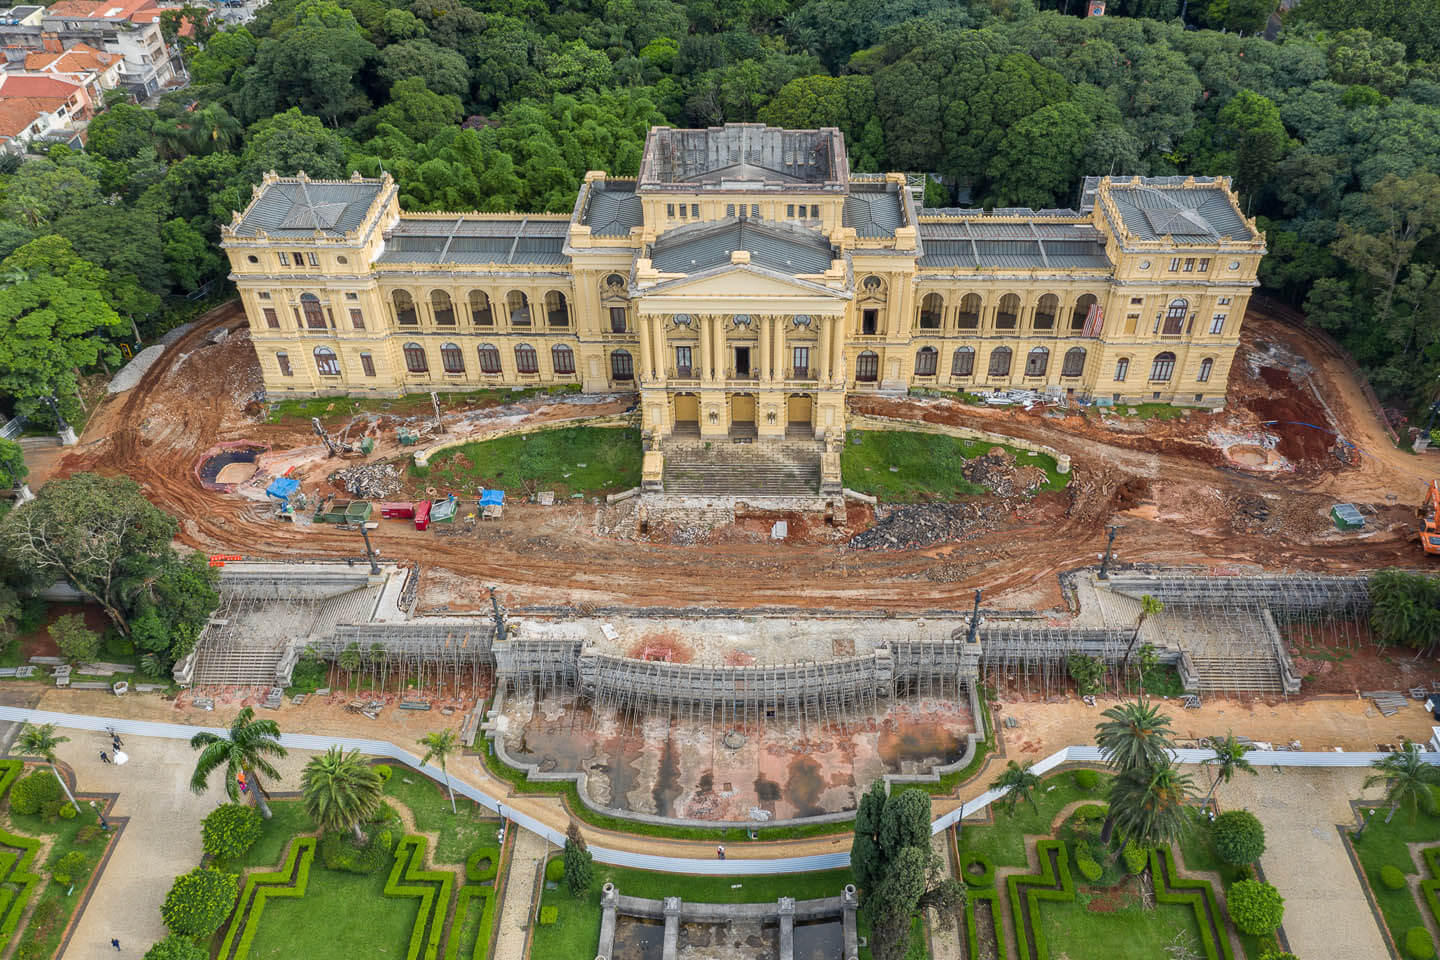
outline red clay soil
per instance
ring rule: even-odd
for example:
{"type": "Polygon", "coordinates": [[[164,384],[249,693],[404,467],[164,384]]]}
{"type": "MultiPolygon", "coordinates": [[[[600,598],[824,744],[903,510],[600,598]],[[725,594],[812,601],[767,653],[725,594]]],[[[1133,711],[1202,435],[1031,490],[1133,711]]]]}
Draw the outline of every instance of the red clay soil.
{"type": "MultiPolygon", "coordinates": [[[[977,407],[946,401],[857,396],[850,403],[859,412],[980,427],[1045,443],[1071,453],[1073,473],[1068,489],[995,509],[973,538],[909,551],[848,550],[801,523],[798,536],[781,543],[742,529],[692,544],[603,537],[594,534],[594,505],[508,506],[505,519],[445,538],[400,522],[384,522],[373,539],[385,558],[424,564],[423,603],[460,610],[483,604],[475,583],[496,584],[507,603],[727,608],[805,607],[823,610],[969,610],[973,588],[984,587],[988,604],[1042,610],[1060,604],[1056,573],[1095,562],[1110,522],[1124,524],[1116,545],[1123,562],[1183,563],[1228,570],[1251,566],[1338,571],[1424,563],[1403,519],[1430,469],[1419,458],[1393,450],[1341,361],[1287,323],[1251,313],[1234,371],[1229,410],[1119,430],[1076,414],[1055,419],[1041,412],[977,407]],[[1275,479],[1230,468],[1206,435],[1212,427],[1253,431],[1263,417],[1249,403],[1276,393],[1264,374],[1252,378],[1244,357],[1261,356],[1260,336],[1306,359],[1345,436],[1364,452],[1355,468],[1320,457],[1311,470],[1275,479]],[[1364,535],[1337,536],[1324,520],[1330,504],[1340,501],[1375,506],[1380,512],[1364,535]]],[[[249,438],[279,451],[315,446],[307,425],[264,424],[249,403],[261,380],[239,307],[230,305],[213,312],[170,347],[133,390],[107,398],[76,447],[55,468],[60,475],[82,470],[131,474],[158,505],[182,518],[180,541],[199,550],[264,558],[358,556],[362,548],[354,533],[279,523],[255,500],[199,489],[190,468],[201,451],[220,441],[249,438]],[[218,325],[242,331],[216,346],[204,342],[218,325]]],[[[581,405],[559,398],[528,415],[533,422],[618,412],[627,402],[581,405]]],[[[391,431],[384,431],[373,461],[404,456],[391,431]]],[[[337,461],[322,462],[303,483],[321,488],[337,461]]],[[[1299,400],[1289,410],[1313,423],[1316,413],[1299,400]]],[[[851,529],[868,521],[864,512],[852,507],[851,529]]]]}
{"type": "Polygon", "coordinates": [[[62,616],[77,614],[83,615],[85,624],[89,629],[103,635],[111,624],[101,608],[94,604],[53,603],[48,605],[44,624],[36,630],[19,636],[21,663],[27,662],[31,656],[59,656],[59,648],[49,634],[49,626],[62,616]]]}
{"type": "Polygon", "coordinates": [[[1248,399],[1245,405],[1263,421],[1273,421],[1268,430],[1280,438],[1276,450],[1294,464],[1319,465],[1334,460],[1331,450],[1336,438],[1328,425],[1325,412],[1305,385],[1296,383],[1289,372],[1277,367],[1261,367],[1260,374],[1262,381],[1276,392],[1270,397],[1248,399]]]}

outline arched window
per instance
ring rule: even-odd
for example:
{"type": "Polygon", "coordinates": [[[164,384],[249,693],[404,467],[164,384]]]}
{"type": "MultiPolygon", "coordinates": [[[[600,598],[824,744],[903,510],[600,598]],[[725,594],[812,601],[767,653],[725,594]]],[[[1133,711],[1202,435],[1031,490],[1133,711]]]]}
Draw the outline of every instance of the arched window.
{"type": "Polygon", "coordinates": [[[338,376],[340,372],[338,357],[330,347],[320,346],[315,348],[313,352],[318,372],[323,376],[338,376]]]}
{"type": "Polygon", "coordinates": [[[442,368],[446,374],[462,374],[466,371],[463,357],[463,353],[460,347],[454,343],[444,343],[441,348],[442,368]]]}
{"type": "Polygon", "coordinates": [[[929,293],[923,299],[919,317],[919,328],[924,329],[940,329],[943,323],[944,305],[943,298],[937,293],[929,293]]]}
{"type": "Polygon", "coordinates": [[[1085,294],[1077,299],[1071,320],[1070,327],[1072,331],[1083,330],[1091,308],[1098,304],[1097,298],[1090,294],[1085,294]]]}
{"type": "Polygon", "coordinates": [[[407,369],[411,373],[428,373],[428,363],[424,349],[419,343],[407,342],[403,348],[407,369]]]}
{"type": "Polygon", "coordinates": [[[970,346],[957,348],[954,352],[952,362],[952,377],[968,377],[973,375],[975,352],[970,346]]]}
{"type": "Polygon", "coordinates": [[[938,352],[932,347],[926,346],[917,351],[915,365],[915,376],[933,376],[937,373],[938,359],[938,352]]]}
{"type": "Polygon", "coordinates": [[[515,352],[518,374],[538,374],[538,358],[536,350],[529,344],[522,343],[515,347],[515,352]]]}
{"type": "Polygon", "coordinates": [[[871,275],[864,278],[861,285],[864,296],[883,296],[883,282],[881,278],[875,275],[871,275]]]}
{"type": "Polygon", "coordinates": [[[293,371],[291,367],[288,355],[285,351],[277,351],[275,356],[278,367],[282,376],[289,377],[293,375],[293,371]]]}
{"type": "Polygon", "coordinates": [[[531,322],[529,305],[527,296],[522,291],[511,291],[507,296],[507,307],[511,324],[517,326],[529,326],[531,322]]]}
{"type": "Polygon", "coordinates": [[[1170,302],[1165,315],[1163,334],[1168,335],[1177,335],[1182,333],[1188,310],[1188,301],[1182,298],[1178,298],[1170,302]]]}
{"type": "Polygon", "coordinates": [[[548,324],[552,327],[565,327],[569,325],[568,305],[565,296],[560,291],[551,291],[545,294],[545,307],[548,324]]]}
{"type": "Polygon", "coordinates": [[[1082,375],[1084,368],[1086,356],[1086,349],[1079,347],[1073,347],[1066,352],[1062,369],[1062,376],[1069,377],[1077,377],[1082,375]]]}
{"type": "Polygon", "coordinates": [[[576,371],[573,351],[568,345],[558,344],[552,347],[552,364],[556,375],[573,375],[576,371]]]}
{"type": "Polygon", "coordinates": [[[612,379],[619,381],[629,381],[634,379],[632,354],[624,350],[617,350],[611,353],[612,379]]]}
{"type": "Polygon", "coordinates": [[[996,328],[1004,330],[1015,329],[1021,302],[1017,294],[1006,294],[1000,301],[997,308],[996,321],[996,328]]]}
{"type": "Polygon", "coordinates": [[[978,329],[980,315],[983,304],[980,295],[971,293],[962,298],[957,317],[959,329],[978,329]]]}
{"type": "Polygon", "coordinates": [[[301,295],[300,299],[306,328],[323,330],[327,328],[324,312],[319,300],[315,295],[307,293],[301,295]]]}
{"type": "Polygon", "coordinates": [[[1056,315],[1059,307],[1059,298],[1053,294],[1046,294],[1041,297],[1037,303],[1035,310],[1033,325],[1035,330],[1050,330],[1054,328],[1056,315]]]}
{"type": "Polygon", "coordinates": [[[468,296],[472,322],[478,326],[493,326],[494,320],[491,303],[487,294],[482,290],[471,290],[468,296]]]}
{"type": "Polygon", "coordinates": [[[988,375],[992,377],[1003,377],[1008,376],[1011,364],[1012,352],[1009,347],[1000,347],[993,351],[990,356],[988,375]]]}
{"type": "Polygon", "coordinates": [[[455,325],[455,317],[452,301],[448,293],[438,289],[432,291],[431,296],[432,311],[437,325],[455,325]]]}
{"type": "Polygon", "coordinates": [[[861,382],[875,382],[878,377],[878,354],[868,350],[858,354],[856,368],[856,381],[861,382]]]}
{"type": "Polygon", "coordinates": [[[1044,347],[1036,347],[1031,350],[1027,356],[1025,372],[1026,377],[1037,377],[1044,376],[1048,367],[1049,349],[1044,347]]]}
{"type": "Polygon", "coordinates": [[[1117,359],[1114,377],[1115,382],[1123,382],[1127,379],[1130,360],[1128,357],[1122,357],[1117,359]]]}
{"type": "Polygon", "coordinates": [[[481,344],[477,349],[480,370],[484,374],[498,374],[502,372],[501,359],[498,349],[493,344],[481,344]]]}
{"type": "Polygon", "coordinates": [[[396,312],[397,322],[401,325],[416,325],[418,321],[414,300],[406,290],[395,290],[392,295],[393,304],[396,312]]]}
{"type": "Polygon", "coordinates": [[[1197,379],[1198,382],[1208,382],[1212,374],[1214,362],[1212,358],[1204,358],[1201,363],[1197,379]]]}
{"type": "Polygon", "coordinates": [[[1156,382],[1168,382],[1172,376],[1176,358],[1173,352],[1166,351],[1158,354],[1153,358],[1150,380],[1156,382]]]}

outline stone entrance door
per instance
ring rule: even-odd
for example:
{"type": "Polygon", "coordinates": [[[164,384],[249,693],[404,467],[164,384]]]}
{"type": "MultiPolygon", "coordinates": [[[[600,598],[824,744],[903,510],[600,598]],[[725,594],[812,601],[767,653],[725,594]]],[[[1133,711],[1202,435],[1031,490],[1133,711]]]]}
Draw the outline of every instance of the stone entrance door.
{"type": "Polygon", "coordinates": [[[731,418],[732,424],[745,423],[754,425],[756,417],[756,397],[752,394],[737,394],[732,396],[731,405],[731,418]]]}
{"type": "Polygon", "coordinates": [[[813,397],[809,395],[792,395],[787,398],[787,426],[798,426],[811,427],[813,419],[813,397]]]}
{"type": "Polygon", "coordinates": [[[699,433],[699,408],[698,397],[694,394],[676,394],[673,401],[674,405],[674,433],[699,433]]]}

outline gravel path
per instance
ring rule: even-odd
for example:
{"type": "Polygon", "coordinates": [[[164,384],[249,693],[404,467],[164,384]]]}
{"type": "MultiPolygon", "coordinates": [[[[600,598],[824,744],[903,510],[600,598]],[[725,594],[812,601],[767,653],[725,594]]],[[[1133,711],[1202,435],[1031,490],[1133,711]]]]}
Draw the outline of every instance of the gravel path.
{"type": "Polygon", "coordinates": [[[494,958],[519,958],[525,956],[527,937],[534,910],[534,903],[537,893],[536,884],[541,864],[552,848],[544,838],[510,823],[509,829],[517,831],[498,920],[499,930],[493,954],[494,958]]]}

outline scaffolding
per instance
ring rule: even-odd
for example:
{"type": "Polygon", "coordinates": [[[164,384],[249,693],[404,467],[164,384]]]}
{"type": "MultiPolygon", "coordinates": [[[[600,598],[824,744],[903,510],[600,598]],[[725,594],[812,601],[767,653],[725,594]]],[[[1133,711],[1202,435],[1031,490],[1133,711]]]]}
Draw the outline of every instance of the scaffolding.
{"type": "Polygon", "coordinates": [[[581,646],[578,641],[563,639],[538,639],[516,638],[492,645],[497,687],[508,693],[536,694],[537,699],[550,693],[576,690],[578,674],[577,667],[581,646]]]}
{"type": "Polygon", "coordinates": [[[369,676],[374,689],[385,692],[393,675],[396,692],[404,691],[411,682],[417,690],[433,689],[442,693],[448,688],[453,696],[459,698],[465,685],[476,691],[492,676],[494,663],[491,651],[495,625],[488,619],[456,619],[426,618],[400,623],[376,622],[338,625],[329,637],[313,637],[305,645],[306,653],[343,665],[350,653],[358,665],[352,672],[369,676]]]}
{"type": "Polygon", "coordinates": [[[1018,683],[1026,695],[1048,696],[1067,690],[1069,677],[1069,658],[1075,654],[1098,658],[1108,669],[1108,682],[1118,683],[1116,674],[1134,630],[1100,629],[1070,626],[1056,627],[1037,621],[987,621],[979,630],[980,661],[979,674],[986,684],[997,688],[1008,682],[1018,683]]]}

